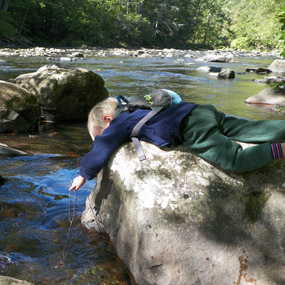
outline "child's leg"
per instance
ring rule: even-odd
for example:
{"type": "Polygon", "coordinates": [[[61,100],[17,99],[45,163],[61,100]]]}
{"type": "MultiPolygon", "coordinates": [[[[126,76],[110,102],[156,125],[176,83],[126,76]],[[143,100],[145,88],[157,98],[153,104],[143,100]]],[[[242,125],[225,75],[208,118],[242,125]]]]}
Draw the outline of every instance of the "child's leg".
{"type": "Polygon", "coordinates": [[[192,113],[184,120],[183,127],[183,133],[184,145],[201,157],[211,162],[216,164],[222,169],[240,172],[253,170],[264,166],[273,161],[273,158],[271,152],[271,143],[266,143],[252,147],[243,150],[240,145],[221,133],[220,124],[219,125],[220,115],[212,105],[200,105],[192,111],[192,113]]]}
{"type": "Polygon", "coordinates": [[[256,143],[266,142],[270,142],[285,141],[285,120],[271,120],[251,121],[244,119],[239,119],[234,117],[228,116],[221,112],[217,112],[219,126],[221,133],[225,135],[231,139],[236,141],[256,143]]]}

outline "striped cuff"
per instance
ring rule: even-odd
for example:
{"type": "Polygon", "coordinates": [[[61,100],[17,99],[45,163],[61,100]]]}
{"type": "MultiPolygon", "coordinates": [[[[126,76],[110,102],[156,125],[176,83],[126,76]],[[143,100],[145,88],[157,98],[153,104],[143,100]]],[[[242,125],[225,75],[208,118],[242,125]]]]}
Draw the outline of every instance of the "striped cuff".
{"type": "Polygon", "coordinates": [[[283,154],[282,150],[281,143],[272,143],[271,146],[271,151],[273,159],[273,160],[277,160],[283,158],[283,154]]]}

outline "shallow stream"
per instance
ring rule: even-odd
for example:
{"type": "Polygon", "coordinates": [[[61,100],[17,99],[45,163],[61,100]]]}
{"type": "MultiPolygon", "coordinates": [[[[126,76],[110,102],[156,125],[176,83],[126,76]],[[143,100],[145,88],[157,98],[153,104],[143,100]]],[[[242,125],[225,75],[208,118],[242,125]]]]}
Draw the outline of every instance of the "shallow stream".
{"type": "MultiPolygon", "coordinates": [[[[80,225],[80,216],[84,208],[86,199],[94,185],[94,181],[89,182],[78,192],[77,197],[69,195],[68,188],[72,179],[76,175],[79,159],[89,150],[91,143],[84,124],[59,125],[55,129],[39,134],[0,134],[0,142],[25,151],[31,155],[16,157],[0,157],[0,174],[6,181],[0,188],[0,274],[30,281],[39,284],[131,284],[131,277],[124,266],[117,257],[107,237],[99,233],[89,232],[80,225]]],[[[224,64],[197,62],[192,58],[169,58],[95,57],[90,55],[81,60],[68,62],[56,60],[50,61],[43,57],[0,57],[0,80],[7,80],[21,74],[34,71],[46,64],[55,63],[62,67],[72,68],[81,67],[91,70],[102,76],[109,92],[113,95],[125,95],[129,96],[143,94],[154,88],[167,88],[175,91],[183,97],[184,101],[215,105],[218,110],[234,115],[251,119],[279,119],[281,115],[272,112],[269,107],[248,105],[244,103],[245,99],[257,93],[267,86],[252,81],[265,76],[252,73],[245,73],[246,68],[267,67],[275,58],[257,57],[237,57],[235,63],[224,64]],[[233,69],[236,73],[236,78],[232,80],[220,80],[205,73],[198,72],[197,68],[203,65],[220,66],[233,69]]]]}

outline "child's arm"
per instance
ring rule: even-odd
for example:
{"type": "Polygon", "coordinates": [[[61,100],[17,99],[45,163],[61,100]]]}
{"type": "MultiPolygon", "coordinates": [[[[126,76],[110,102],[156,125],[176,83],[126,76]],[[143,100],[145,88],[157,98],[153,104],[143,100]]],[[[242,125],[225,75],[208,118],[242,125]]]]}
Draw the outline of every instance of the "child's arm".
{"type": "Polygon", "coordinates": [[[97,174],[104,166],[108,161],[111,155],[115,152],[118,147],[129,140],[130,134],[132,128],[128,127],[129,123],[121,124],[112,123],[103,133],[101,136],[96,136],[94,143],[93,143],[91,151],[86,154],[80,162],[79,176],[74,179],[71,186],[70,185],[69,191],[73,190],[77,191],[85,184],[86,180],[90,180],[94,178],[97,174]]]}

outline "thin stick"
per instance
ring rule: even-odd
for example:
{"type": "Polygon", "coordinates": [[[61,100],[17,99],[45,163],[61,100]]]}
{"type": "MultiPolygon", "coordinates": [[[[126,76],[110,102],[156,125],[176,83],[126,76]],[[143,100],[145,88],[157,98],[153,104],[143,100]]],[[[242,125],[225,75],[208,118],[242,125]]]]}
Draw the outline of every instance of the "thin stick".
{"type": "Polygon", "coordinates": [[[77,198],[76,195],[76,191],[74,191],[74,201],[72,215],[71,214],[71,190],[69,193],[69,219],[70,225],[68,230],[66,243],[63,249],[62,255],[62,259],[61,261],[63,266],[64,264],[64,260],[66,256],[66,254],[65,253],[69,242],[70,236],[71,231],[73,223],[75,217],[76,205],[77,198]]]}

